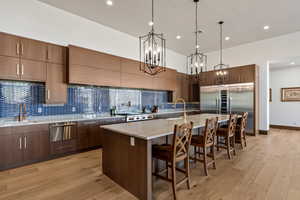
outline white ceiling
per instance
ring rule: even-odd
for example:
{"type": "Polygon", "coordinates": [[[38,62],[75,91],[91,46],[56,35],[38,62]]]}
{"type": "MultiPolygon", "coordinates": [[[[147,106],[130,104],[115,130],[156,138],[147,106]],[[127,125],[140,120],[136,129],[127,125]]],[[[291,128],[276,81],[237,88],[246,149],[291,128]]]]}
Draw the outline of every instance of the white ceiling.
{"type": "MultiPolygon", "coordinates": [[[[219,28],[217,24],[218,20],[224,20],[224,37],[229,36],[232,38],[228,41],[224,41],[224,47],[227,48],[246,43],[273,37],[293,32],[300,31],[300,0],[200,0],[199,5],[199,28],[204,32],[200,38],[200,48],[205,52],[213,51],[219,49],[219,28]],[[266,25],[270,25],[270,30],[266,31],[262,29],[266,25]]],[[[106,0],[39,0],[43,2],[97,22],[137,37],[146,34],[150,29],[148,23],[151,19],[151,0],[113,0],[114,4],[111,8],[106,5],[106,0]]],[[[163,32],[167,40],[167,47],[185,55],[190,54],[194,48],[194,36],[195,6],[192,0],[155,0],[155,29],[158,33],[163,32]],[[175,35],[181,35],[183,39],[177,40],[175,35]]]]}
{"type": "Polygon", "coordinates": [[[271,61],[269,65],[270,66],[270,70],[281,68],[287,68],[296,67],[300,67],[300,57],[292,57],[284,59],[281,60],[271,61]]]}

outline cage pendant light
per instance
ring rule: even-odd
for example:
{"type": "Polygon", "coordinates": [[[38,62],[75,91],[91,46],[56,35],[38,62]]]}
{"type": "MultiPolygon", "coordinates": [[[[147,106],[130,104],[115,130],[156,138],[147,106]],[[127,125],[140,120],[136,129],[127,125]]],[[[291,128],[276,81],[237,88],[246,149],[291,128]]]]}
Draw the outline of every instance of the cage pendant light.
{"type": "Polygon", "coordinates": [[[221,79],[223,80],[228,74],[228,73],[225,69],[229,67],[229,65],[223,63],[223,27],[224,21],[221,21],[217,23],[220,25],[220,63],[214,66],[214,70],[218,70],[216,72],[216,74],[221,79]]]}
{"type": "Polygon", "coordinates": [[[152,26],[151,30],[147,35],[141,36],[139,37],[140,53],[140,70],[145,73],[153,76],[158,74],[159,73],[166,71],[165,64],[166,66],[166,41],[164,38],[162,33],[160,34],[156,34],[154,30],[154,0],[152,0],[152,17],[151,26],[152,26]]]}
{"type": "Polygon", "coordinates": [[[199,0],[194,0],[195,4],[195,9],[196,7],[195,14],[195,52],[191,54],[187,57],[188,62],[187,65],[187,73],[193,75],[195,75],[198,79],[201,72],[207,71],[207,57],[205,54],[201,53],[199,49],[200,47],[198,43],[198,39],[199,35],[203,32],[200,30],[198,30],[198,4],[199,0]]]}

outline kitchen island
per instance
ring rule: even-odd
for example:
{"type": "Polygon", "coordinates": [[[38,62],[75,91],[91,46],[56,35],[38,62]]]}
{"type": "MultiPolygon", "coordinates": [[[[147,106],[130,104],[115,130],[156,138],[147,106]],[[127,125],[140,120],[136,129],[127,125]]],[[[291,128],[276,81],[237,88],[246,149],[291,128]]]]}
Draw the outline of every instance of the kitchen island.
{"type": "MultiPolygon", "coordinates": [[[[182,117],[178,118],[174,118],[153,120],[102,126],[104,135],[102,158],[102,163],[103,173],[134,195],[139,199],[148,200],[152,199],[152,144],[153,144],[162,139],[173,134],[174,124],[182,124],[184,121],[182,117]]],[[[204,127],[206,119],[214,117],[219,117],[219,123],[223,123],[228,121],[229,117],[228,115],[209,114],[199,114],[195,115],[187,116],[187,120],[194,123],[194,129],[196,129],[204,127]]]]}

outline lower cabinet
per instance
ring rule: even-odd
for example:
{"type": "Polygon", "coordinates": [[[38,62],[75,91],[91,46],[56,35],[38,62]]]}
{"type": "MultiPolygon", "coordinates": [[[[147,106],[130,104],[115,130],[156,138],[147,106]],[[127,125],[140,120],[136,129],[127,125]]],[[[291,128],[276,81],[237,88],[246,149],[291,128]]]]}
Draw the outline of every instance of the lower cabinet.
{"type": "Polygon", "coordinates": [[[33,126],[26,126],[7,128],[0,128],[0,169],[10,168],[13,167],[41,160],[46,159],[50,156],[49,151],[50,151],[49,147],[50,143],[49,138],[49,130],[48,125],[35,125],[33,126]]]}
{"type": "Polygon", "coordinates": [[[101,137],[100,128],[99,122],[95,121],[89,121],[87,122],[82,122],[78,123],[78,131],[77,148],[78,150],[82,150],[90,148],[97,147],[102,145],[101,141],[101,137]]]}

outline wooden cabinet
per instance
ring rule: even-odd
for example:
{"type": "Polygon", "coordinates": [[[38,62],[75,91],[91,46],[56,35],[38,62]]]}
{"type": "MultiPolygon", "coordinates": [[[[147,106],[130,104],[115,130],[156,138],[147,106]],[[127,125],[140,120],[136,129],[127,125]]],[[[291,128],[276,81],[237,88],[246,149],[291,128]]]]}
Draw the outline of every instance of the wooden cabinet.
{"type": "Polygon", "coordinates": [[[20,42],[18,37],[4,33],[0,32],[0,55],[2,56],[19,57],[20,55],[20,42]]]}
{"type": "Polygon", "coordinates": [[[8,168],[12,166],[15,166],[23,161],[22,141],[22,135],[18,134],[12,134],[12,129],[10,128],[0,128],[0,158],[1,156],[0,163],[0,170],[8,168]]]}
{"type": "Polygon", "coordinates": [[[183,98],[186,102],[189,101],[189,75],[183,73],[179,73],[179,71],[176,76],[176,88],[174,92],[173,93],[173,98],[174,102],[177,98],[183,98]]]}
{"type": "Polygon", "coordinates": [[[64,65],[59,64],[47,63],[47,68],[46,89],[46,93],[45,91],[46,99],[46,103],[49,104],[63,104],[67,103],[67,94],[66,73],[66,66],[64,65]]]}
{"type": "Polygon", "coordinates": [[[69,46],[69,70],[68,79],[69,83],[78,84],[82,84],[103,86],[120,87],[121,69],[121,65],[119,57],[101,53],[94,51],[72,46],[69,46]]]}
{"type": "Polygon", "coordinates": [[[47,52],[46,59],[48,63],[52,63],[57,64],[66,65],[66,61],[67,55],[66,57],[67,52],[67,48],[65,47],[60,46],[56,45],[48,44],[47,47],[47,52]]]}
{"type": "Polygon", "coordinates": [[[46,80],[46,63],[44,62],[29,60],[25,60],[21,59],[21,61],[20,68],[21,66],[20,73],[20,80],[29,81],[45,82],[46,80]]]}
{"type": "Polygon", "coordinates": [[[100,126],[98,122],[96,121],[90,121],[86,122],[82,122],[78,124],[78,133],[77,146],[78,150],[82,150],[90,148],[97,147],[102,145],[101,143],[100,126]]]}
{"type": "Polygon", "coordinates": [[[41,160],[47,158],[49,155],[49,146],[50,142],[49,137],[49,126],[47,125],[34,125],[30,126],[26,126],[16,127],[12,128],[12,131],[13,135],[20,135],[21,137],[21,144],[20,146],[23,153],[23,163],[29,163],[35,161],[41,160]]]}
{"type": "Polygon", "coordinates": [[[132,88],[152,89],[153,87],[153,77],[140,71],[140,62],[128,59],[122,58],[121,61],[121,87],[132,88]]]}
{"type": "Polygon", "coordinates": [[[45,62],[46,60],[47,49],[47,45],[46,43],[30,39],[22,38],[20,38],[20,53],[21,59],[27,59],[32,60],[45,62]]]}
{"type": "Polygon", "coordinates": [[[3,56],[0,56],[0,79],[15,80],[19,80],[20,78],[20,63],[19,58],[3,56]]]}
{"type": "Polygon", "coordinates": [[[200,74],[200,78],[199,82],[200,86],[218,85],[225,84],[229,84],[244,83],[253,82],[255,81],[255,77],[256,65],[245,65],[247,66],[242,66],[225,69],[227,72],[227,76],[223,77],[220,77],[216,75],[216,71],[210,71],[200,74]]]}
{"type": "Polygon", "coordinates": [[[4,128],[0,128],[0,169],[4,169],[18,166],[40,160],[47,159],[49,156],[49,143],[50,145],[49,136],[48,125],[35,125],[31,126],[14,127],[4,128]]]}

